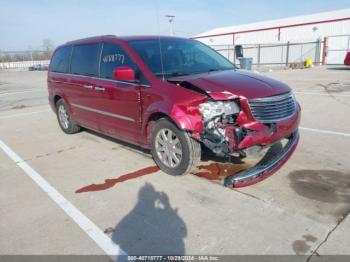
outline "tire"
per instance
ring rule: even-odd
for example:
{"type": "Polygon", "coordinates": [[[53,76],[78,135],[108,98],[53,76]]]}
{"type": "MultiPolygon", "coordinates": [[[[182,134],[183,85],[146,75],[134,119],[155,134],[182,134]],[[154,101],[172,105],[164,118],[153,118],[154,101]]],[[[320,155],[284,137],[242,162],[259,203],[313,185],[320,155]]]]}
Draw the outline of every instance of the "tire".
{"type": "Polygon", "coordinates": [[[162,118],[156,122],[152,130],[151,143],[151,151],[154,160],[161,170],[170,175],[176,176],[190,173],[197,165],[200,160],[201,154],[201,146],[199,142],[190,137],[189,133],[179,129],[173,123],[166,119],[162,118]]]}
{"type": "Polygon", "coordinates": [[[69,111],[63,99],[59,99],[56,103],[56,111],[57,119],[61,129],[67,134],[71,134],[78,133],[81,129],[81,127],[75,123],[73,119],[72,119],[69,111]]]}

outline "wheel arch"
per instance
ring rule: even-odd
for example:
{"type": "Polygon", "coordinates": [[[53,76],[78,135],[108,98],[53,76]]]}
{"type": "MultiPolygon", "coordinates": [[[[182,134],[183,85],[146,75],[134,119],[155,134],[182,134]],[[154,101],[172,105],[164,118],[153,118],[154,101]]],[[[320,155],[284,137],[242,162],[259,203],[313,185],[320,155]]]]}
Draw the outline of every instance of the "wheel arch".
{"type": "Polygon", "coordinates": [[[190,132],[194,132],[198,133],[203,131],[203,127],[201,119],[199,116],[186,113],[184,110],[177,106],[175,106],[167,113],[163,111],[156,110],[149,114],[145,119],[148,119],[144,123],[143,133],[146,139],[146,144],[149,145],[151,136],[152,127],[156,121],[162,118],[166,118],[175,125],[178,129],[190,132]]]}
{"type": "Polygon", "coordinates": [[[181,129],[175,121],[167,114],[163,112],[158,111],[156,112],[152,112],[154,113],[150,114],[145,123],[144,132],[148,146],[150,144],[151,138],[152,129],[154,125],[156,122],[157,121],[163,118],[167,119],[168,120],[174,124],[177,128],[181,129]]]}
{"type": "Polygon", "coordinates": [[[56,94],[53,99],[55,107],[57,103],[61,98],[62,100],[62,96],[61,96],[57,94],[56,94]]]}

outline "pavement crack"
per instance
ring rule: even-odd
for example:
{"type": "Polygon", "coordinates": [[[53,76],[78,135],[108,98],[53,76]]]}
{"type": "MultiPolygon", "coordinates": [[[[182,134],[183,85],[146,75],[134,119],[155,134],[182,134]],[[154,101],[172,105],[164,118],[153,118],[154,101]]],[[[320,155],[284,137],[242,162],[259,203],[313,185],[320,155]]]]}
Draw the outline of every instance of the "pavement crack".
{"type": "Polygon", "coordinates": [[[32,160],[41,158],[51,156],[53,155],[62,153],[67,151],[76,149],[78,147],[74,146],[69,147],[64,149],[59,149],[55,151],[44,154],[39,154],[33,157],[25,159],[22,159],[24,160],[19,162],[27,162],[32,160]]]}
{"type": "Polygon", "coordinates": [[[305,261],[305,262],[309,262],[314,255],[318,256],[322,256],[318,253],[318,251],[328,240],[331,235],[339,226],[346,218],[349,214],[349,213],[339,219],[335,226],[328,232],[325,238],[316,248],[305,261]]]}
{"type": "Polygon", "coordinates": [[[254,195],[244,192],[243,192],[239,190],[233,189],[233,191],[240,193],[244,195],[255,199],[263,202],[264,203],[268,203],[263,199],[262,199],[254,195]]]}

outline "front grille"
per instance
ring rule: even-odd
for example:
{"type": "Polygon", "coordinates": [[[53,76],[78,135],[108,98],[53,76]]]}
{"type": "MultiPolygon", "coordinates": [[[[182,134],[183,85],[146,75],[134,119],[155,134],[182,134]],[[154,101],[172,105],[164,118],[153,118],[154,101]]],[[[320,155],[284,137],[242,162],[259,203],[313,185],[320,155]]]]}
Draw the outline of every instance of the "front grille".
{"type": "Polygon", "coordinates": [[[275,96],[252,99],[248,100],[248,101],[253,117],[257,120],[263,123],[272,123],[280,121],[287,119],[291,117],[295,114],[296,110],[296,103],[294,95],[290,92],[284,94],[275,96]]]}

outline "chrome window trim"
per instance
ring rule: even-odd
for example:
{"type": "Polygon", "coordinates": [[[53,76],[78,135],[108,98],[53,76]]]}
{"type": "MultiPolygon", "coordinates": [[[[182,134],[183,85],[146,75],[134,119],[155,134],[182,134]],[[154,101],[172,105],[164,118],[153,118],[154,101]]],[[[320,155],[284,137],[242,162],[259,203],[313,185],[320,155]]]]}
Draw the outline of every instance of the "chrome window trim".
{"type": "Polygon", "coordinates": [[[151,85],[144,84],[138,83],[134,83],[123,81],[110,79],[102,78],[94,76],[88,76],[75,74],[67,73],[63,73],[50,71],[50,73],[64,75],[69,76],[80,77],[93,79],[106,81],[111,82],[126,84],[131,85],[136,85],[146,87],[151,87],[151,85]]]}
{"type": "Polygon", "coordinates": [[[72,103],[71,105],[78,108],[89,111],[97,113],[104,115],[109,116],[116,118],[121,119],[132,122],[135,122],[135,120],[129,117],[121,115],[108,112],[104,111],[89,107],[81,105],[75,104],[72,103]]]}

